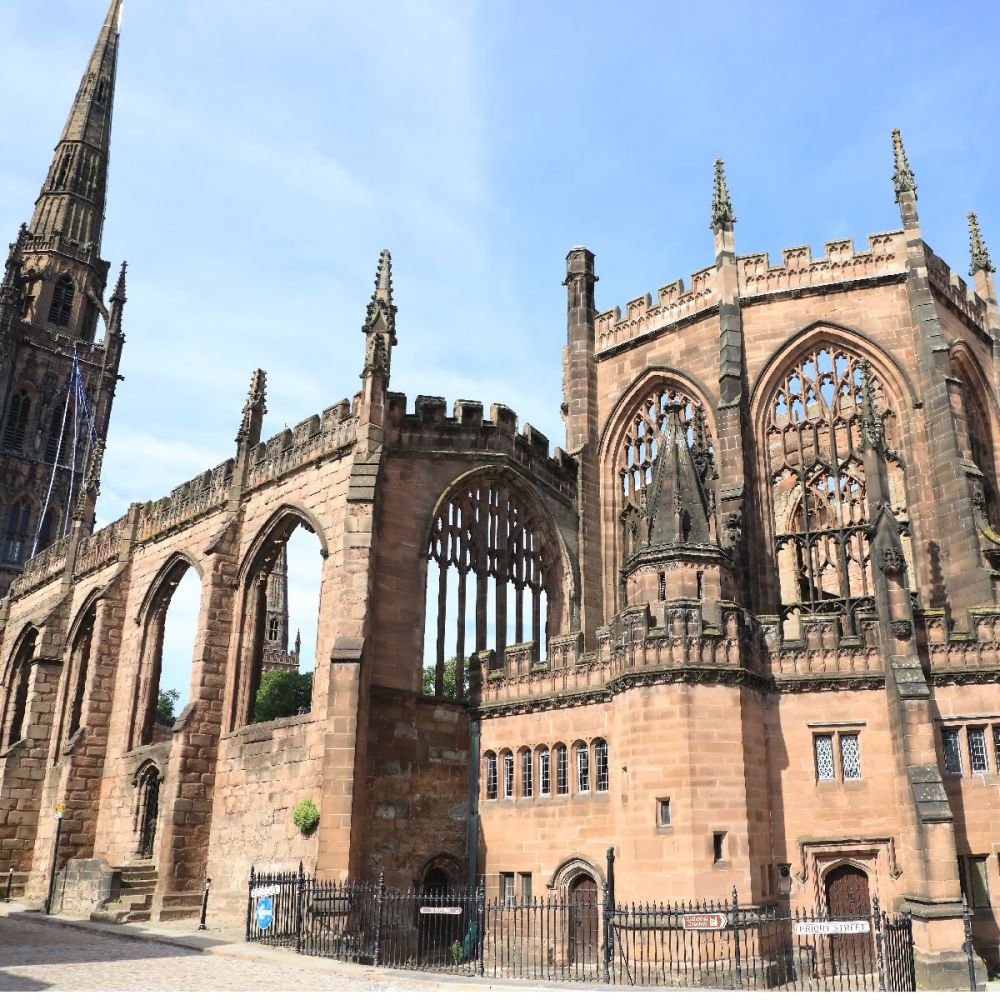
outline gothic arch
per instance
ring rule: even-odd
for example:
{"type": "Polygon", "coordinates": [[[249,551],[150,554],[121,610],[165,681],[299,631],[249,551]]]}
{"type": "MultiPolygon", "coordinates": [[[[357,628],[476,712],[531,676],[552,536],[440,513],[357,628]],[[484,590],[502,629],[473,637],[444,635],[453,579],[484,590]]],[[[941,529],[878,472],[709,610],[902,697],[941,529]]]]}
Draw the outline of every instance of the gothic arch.
{"type": "Polygon", "coordinates": [[[32,624],[26,624],[13,647],[2,677],[3,682],[0,696],[0,749],[5,750],[22,738],[28,712],[31,664],[39,643],[40,630],[32,624]]]}
{"type": "Polygon", "coordinates": [[[874,613],[874,568],[870,555],[870,527],[875,512],[869,509],[864,461],[866,429],[872,416],[885,441],[890,506],[901,527],[911,586],[915,583],[904,470],[909,434],[901,418],[912,388],[893,360],[867,338],[821,321],[788,340],[773,355],[756,380],[751,399],[751,416],[761,491],[759,502],[763,530],[759,556],[771,567],[770,582],[786,638],[801,637],[801,615],[836,614],[844,634],[859,634],[859,615],[874,613]]]}
{"type": "Polygon", "coordinates": [[[249,723],[262,674],[267,608],[266,588],[269,575],[292,533],[301,526],[318,538],[321,556],[325,559],[328,553],[326,536],[315,515],[307,509],[295,504],[284,503],[268,518],[248,547],[237,574],[237,596],[228,674],[229,678],[225,716],[229,732],[249,723]]]}
{"type": "Polygon", "coordinates": [[[258,530],[241,561],[237,576],[238,586],[245,586],[249,578],[253,574],[262,555],[282,535],[281,542],[286,541],[293,531],[301,525],[317,536],[320,547],[320,554],[325,560],[328,555],[329,549],[325,530],[314,513],[300,505],[286,502],[270,515],[264,525],[258,530]]]}
{"type": "Polygon", "coordinates": [[[487,647],[488,620],[495,621],[494,646],[499,657],[503,657],[508,635],[507,594],[513,592],[514,643],[533,642],[535,657],[540,657],[544,642],[568,626],[568,606],[576,597],[576,581],[573,564],[555,521],[533,486],[518,472],[500,464],[474,467],[451,482],[435,502],[424,536],[424,557],[439,567],[436,582],[428,570],[424,583],[429,613],[431,585],[437,587],[437,633],[435,694],[444,694],[445,633],[454,625],[456,632],[455,697],[464,696],[464,670],[469,655],[487,647]],[[474,635],[466,637],[466,593],[469,577],[472,582],[469,604],[475,611],[474,635]],[[449,592],[456,591],[457,612],[449,612],[449,592]],[[525,613],[525,603],[530,603],[530,621],[525,613]]]}
{"type": "Polygon", "coordinates": [[[104,588],[95,588],[84,601],[75,617],[64,645],[64,661],[58,706],[56,739],[52,743],[52,757],[57,760],[64,740],[70,738],[81,724],[84,698],[91,673],[91,662],[94,654],[93,645],[99,597],[104,588]]]}
{"type": "Polygon", "coordinates": [[[567,893],[574,881],[582,875],[593,879],[602,893],[607,886],[607,878],[602,868],[598,863],[583,855],[572,855],[558,862],[546,887],[562,894],[567,893]]]}
{"type": "Polygon", "coordinates": [[[133,684],[127,745],[128,750],[145,744],[152,738],[159,684],[166,615],[175,589],[189,569],[193,569],[201,582],[203,574],[199,561],[185,550],[176,550],[163,564],[150,585],[135,617],[136,624],[140,626],[142,634],[138,667],[133,684]]]}
{"type": "Polygon", "coordinates": [[[711,492],[709,482],[715,478],[714,453],[717,431],[714,397],[700,381],[677,369],[663,366],[648,369],[635,379],[619,399],[605,424],[599,443],[600,497],[603,524],[616,526],[606,537],[603,547],[603,566],[605,614],[608,618],[620,608],[619,572],[626,556],[625,530],[621,518],[627,505],[641,505],[645,488],[651,480],[653,465],[662,443],[662,430],[666,420],[668,404],[681,403],[681,421],[707,491],[711,492]]]}
{"type": "Polygon", "coordinates": [[[423,887],[428,876],[436,869],[447,876],[449,891],[460,890],[464,885],[466,876],[464,862],[453,854],[446,852],[439,852],[427,858],[418,870],[418,874],[413,879],[414,885],[418,891],[423,887]]]}

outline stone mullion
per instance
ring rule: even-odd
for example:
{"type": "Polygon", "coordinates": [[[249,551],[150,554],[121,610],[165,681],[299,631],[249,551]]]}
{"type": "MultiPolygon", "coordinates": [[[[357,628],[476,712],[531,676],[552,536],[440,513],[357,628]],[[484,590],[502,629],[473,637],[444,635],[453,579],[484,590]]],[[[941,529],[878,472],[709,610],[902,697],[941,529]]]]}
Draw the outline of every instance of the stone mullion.
{"type": "Polygon", "coordinates": [[[465,629],[466,607],[466,590],[467,572],[463,565],[458,571],[457,618],[456,653],[455,678],[455,697],[461,699],[464,693],[465,675],[465,629]]]}
{"type": "Polygon", "coordinates": [[[436,696],[441,697],[444,692],[444,677],[446,653],[445,638],[447,619],[447,591],[448,563],[447,552],[443,552],[438,568],[437,623],[437,641],[434,690],[436,696]]]}
{"type": "Polygon", "coordinates": [[[498,665],[502,663],[506,648],[507,624],[507,588],[510,570],[508,549],[509,531],[510,497],[505,490],[497,489],[497,526],[495,580],[495,641],[498,665]]]}
{"type": "Polygon", "coordinates": [[[476,578],[476,652],[486,650],[487,640],[487,618],[489,553],[489,487],[479,487],[479,502],[475,505],[476,517],[476,543],[472,548],[473,568],[476,578]]]}

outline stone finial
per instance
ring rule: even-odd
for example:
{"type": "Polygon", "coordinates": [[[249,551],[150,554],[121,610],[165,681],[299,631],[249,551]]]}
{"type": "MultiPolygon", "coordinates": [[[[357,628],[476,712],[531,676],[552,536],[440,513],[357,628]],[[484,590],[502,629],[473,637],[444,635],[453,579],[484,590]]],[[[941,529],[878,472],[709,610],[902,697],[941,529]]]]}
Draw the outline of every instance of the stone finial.
{"type": "Polygon", "coordinates": [[[897,203],[901,194],[911,191],[916,198],[917,187],[913,173],[909,166],[899,129],[895,127],[892,131],[892,139],[894,159],[894,167],[893,182],[897,203]]]}
{"type": "Polygon", "coordinates": [[[367,309],[365,322],[362,329],[367,335],[373,331],[377,323],[378,317],[382,316],[385,326],[393,335],[393,341],[395,345],[395,317],[397,310],[393,302],[393,296],[391,266],[391,255],[388,249],[383,249],[380,253],[375,282],[375,288],[367,309]]]}
{"type": "Polygon", "coordinates": [[[75,521],[83,521],[87,514],[87,506],[90,499],[95,500],[100,493],[100,484],[105,446],[104,438],[97,437],[90,455],[76,503],[73,516],[75,521]]]}
{"type": "Polygon", "coordinates": [[[124,305],[127,300],[126,295],[126,274],[128,265],[127,261],[123,261],[117,281],[110,300],[114,304],[124,305]]]}
{"type": "Polygon", "coordinates": [[[970,210],[968,216],[971,262],[969,274],[974,275],[979,271],[992,272],[996,270],[991,261],[988,249],[981,235],[976,214],[970,210]]]}
{"type": "Polygon", "coordinates": [[[23,222],[19,228],[15,241],[9,244],[9,251],[6,260],[3,281],[4,285],[15,283],[15,277],[21,269],[23,249],[29,234],[27,226],[23,222]]]}
{"type": "Polygon", "coordinates": [[[238,446],[248,443],[254,445],[259,442],[263,417],[266,412],[266,372],[262,369],[256,369],[253,374],[248,394],[243,410],[243,417],[236,441],[238,446]]]}
{"type": "Polygon", "coordinates": [[[714,230],[725,225],[733,225],[736,221],[726,181],[723,159],[715,160],[715,173],[710,228],[714,230]]]}

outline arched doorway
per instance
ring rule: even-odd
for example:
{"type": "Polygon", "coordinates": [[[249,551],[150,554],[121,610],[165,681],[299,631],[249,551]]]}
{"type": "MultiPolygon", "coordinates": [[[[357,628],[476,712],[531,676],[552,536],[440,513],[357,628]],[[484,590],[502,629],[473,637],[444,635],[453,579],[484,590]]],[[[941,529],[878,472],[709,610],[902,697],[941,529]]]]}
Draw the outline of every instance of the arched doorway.
{"type": "Polygon", "coordinates": [[[868,915],[871,911],[868,876],[864,871],[851,864],[841,864],[830,870],[825,877],[825,884],[827,908],[831,917],[845,917],[859,915],[868,915]]]}
{"type": "Polygon", "coordinates": [[[570,882],[568,892],[568,912],[569,916],[568,941],[568,957],[570,964],[579,969],[598,962],[598,887],[595,879],[590,874],[582,873],[570,882]]]}
{"type": "Polygon", "coordinates": [[[464,955],[452,947],[455,942],[461,949],[463,912],[463,900],[452,893],[452,880],[446,868],[432,864],[425,873],[421,885],[417,920],[418,942],[418,953],[421,958],[439,964],[458,963],[464,955]]]}
{"type": "Polygon", "coordinates": [[[137,827],[138,831],[137,856],[144,859],[152,858],[159,810],[159,791],[163,778],[158,768],[151,761],[141,769],[137,775],[135,783],[137,787],[137,827]]]}
{"type": "Polygon", "coordinates": [[[827,872],[824,880],[827,910],[831,919],[840,921],[852,919],[867,922],[869,932],[830,935],[828,939],[830,951],[830,973],[842,979],[847,977],[864,976],[874,971],[875,963],[868,874],[854,864],[839,864],[827,872]]]}

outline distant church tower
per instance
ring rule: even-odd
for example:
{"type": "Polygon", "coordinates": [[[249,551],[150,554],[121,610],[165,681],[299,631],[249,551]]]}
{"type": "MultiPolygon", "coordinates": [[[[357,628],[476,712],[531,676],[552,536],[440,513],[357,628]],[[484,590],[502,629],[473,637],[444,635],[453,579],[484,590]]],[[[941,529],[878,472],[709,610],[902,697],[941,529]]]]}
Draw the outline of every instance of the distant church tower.
{"type": "Polygon", "coordinates": [[[282,547],[277,557],[268,578],[266,620],[262,664],[262,672],[278,669],[288,672],[298,672],[301,640],[297,633],[294,649],[289,650],[289,624],[286,549],[282,547]]]}
{"type": "Polygon", "coordinates": [[[100,467],[124,340],[121,323],[125,297],[125,265],[107,305],[104,300],[110,264],[101,257],[122,0],[112,0],[62,133],[28,226],[22,226],[7,258],[0,287],[0,596],[32,555],[63,537],[75,519],[92,528],[100,467]]]}

